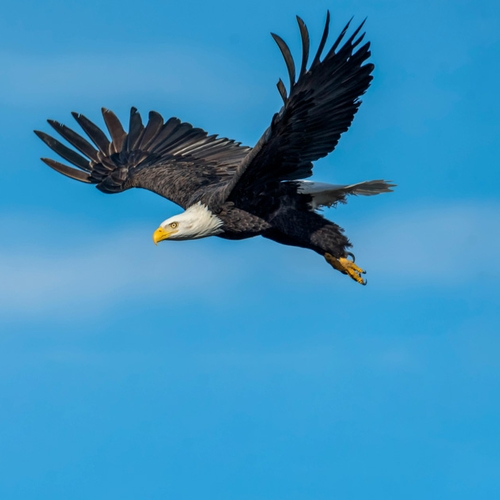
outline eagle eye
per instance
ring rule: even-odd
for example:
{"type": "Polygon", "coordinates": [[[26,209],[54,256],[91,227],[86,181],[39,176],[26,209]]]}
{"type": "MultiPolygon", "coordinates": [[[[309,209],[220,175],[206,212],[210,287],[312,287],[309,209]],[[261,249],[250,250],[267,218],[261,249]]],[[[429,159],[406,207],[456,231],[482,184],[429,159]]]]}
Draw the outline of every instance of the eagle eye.
{"type": "Polygon", "coordinates": [[[171,228],[175,229],[178,225],[178,224],[177,222],[173,222],[171,223],[170,224],[171,228]]]}

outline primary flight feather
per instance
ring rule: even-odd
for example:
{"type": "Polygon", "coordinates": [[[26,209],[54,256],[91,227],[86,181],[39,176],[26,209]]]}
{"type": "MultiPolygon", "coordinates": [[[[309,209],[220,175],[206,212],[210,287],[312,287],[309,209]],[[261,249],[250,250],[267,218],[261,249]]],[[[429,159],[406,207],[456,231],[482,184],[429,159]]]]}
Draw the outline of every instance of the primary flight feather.
{"type": "Polygon", "coordinates": [[[135,108],[131,108],[128,134],[113,112],[103,108],[102,113],[110,138],[98,127],[81,114],[73,113],[74,118],[89,138],[90,142],[66,126],[52,120],[47,121],[74,149],[69,148],[44,132],[34,131],[49,147],[74,167],[46,158],[41,159],[56,171],[81,182],[94,184],[104,193],[117,193],[133,187],[148,189],[180,205],[185,211],[162,222],[153,235],[153,241],[194,239],[215,235],[228,239],[242,239],[260,235],[280,243],[311,249],[322,255],[336,269],[362,284],[366,284],[361,275],[365,272],[355,264],[350,243],[340,227],[316,212],[317,208],[343,202],[348,194],[371,195],[392,191],[393,184],[382,180],[367,181],[349,185],[332,185],[303,180],[312,175],[313,162],[333,151],[342,133],[348,129],[361,102],[359,98],[368,89],[374,65],[366,62],[370,55],[369,42],[363,44],[362,24],[345,40],[350,22],[344,28],[327,53],[323,54],[328,37],[330,17],[328,13],[320,45],[308,67],[310,41],[306,24],[297,16],[302,43],[302,59],[298,73],[289,48],[279,35],[272,34],[285,60],[289,77],[289,90],[280,78],[277,85],[284,104],[253,149],[229,139],[217,137],[172,117],[165,122],[160,114],[151,111],[146,126],[135,108]]]}

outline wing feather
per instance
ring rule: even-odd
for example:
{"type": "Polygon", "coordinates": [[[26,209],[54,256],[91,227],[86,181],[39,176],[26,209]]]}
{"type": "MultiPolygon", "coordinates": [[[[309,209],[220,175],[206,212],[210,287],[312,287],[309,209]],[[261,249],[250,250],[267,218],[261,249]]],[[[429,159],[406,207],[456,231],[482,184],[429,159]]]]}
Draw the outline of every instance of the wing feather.
{"type": "Polygon", "coordinates": [[[310,44],[310,40],[308,31],[307,27],[302,19],[298,16],[296,16],[301,36],[302,44],[302,59],[300,73],[300,77],[306,72],[309,54],[310,44]]]}
{"type": "MultiPolygon", "coordinates": [[[[145,129],[140,143],[138,148],[142,150],[147,150],[152,142],[157,136],[163,125],[163,117],[158,113],[152,110],[149,114],[149,119],[145,129]]],[[[178,119],[173,118],[170,120],[175,120],[179,123],[178,119]]]]}
{"type": "Polygon", "coordinates": [[[57,140],[48,135],[43,132],[39,131],[35,131],[36,135],[55,152],[68,161],[74,165],[82,169],[90,172],[90,168],[88,162],[85,158],[66,146],[61,143],[57,140]]]}
{"type": "Polygon", "coordinates": [[[350,25],[350,20],[322,59],[329,32],[330,16],[328,11],[322,38],[315,56],[308,70],[309,37],[305,24],[298,18],[302,42],[302,61],[299,79],[295,82],[295,67],[289,48],[279,36],[273,34],[285,60],[290,79],[290,92],[287,97],[282,81],[278,81],[278,89],[285,105],[274,116],[271,124],[250,154],[238,167],[237,171],[221,197],[235,199],[251,189],[254,193],[263,190],[268,183],[300,179],[312,175],[312,163],[333,151],[342,133],[348,129],[361,102],[359,98],[365,93],[372,79],[373,65],[365,62],[370,56],[370,42],[361,45],[365,33],[360,34],[364,21],[354,31],[350,37],[344,40],[350,25]]]}
{"type": "Polygon", "coordinates": [[[180,125],[180,120],[176,118],[170,118],[158,131],[156,137],[154,137],[149,146],[152,151],[157,152],[160,150],[162,143],[168,139],[170,135],[176,131],[180,125]]]}
{"type": "MultiPolygon", "coordinates": [[[[320,43],[317,51],[313,61],[311,67],[312,68],[316,67],[320,62],[321,55],[326,44],[328,38],[330,21],[330,13],[331,12],[327,11],[326,22],[325,20],[325,25],[320,43]]],[[[342,33],[341,36],[343,36],[342,33]]]]}
{"type": "Polygon", "coordinates": [[[95,161],[98,161],[98,151],[86,140],[78,134],[73,131],[64,125],[54,121],[55,120],[47,120],[50,125],[65,139],[77,149],[86,156],[95,161]]]}
{"type": "Polygon", "coordinates": [[[109,110],[103,108],[102,112],[105,124],[111,137],[111,142],[104,132],[84,116],[72,114],[98,150],[73,130],[53,120],[49,120],[50,126],[86,157],[84,157],[42,131],[34,131],[50,148],[77,168],[70,167],[51,159],[41,158],[47,165],[60,173],[78,181],[95,184],[104,193],[117,193],[133,187],[148,189],[161,195],[186,208],[195,200],[203,200],[208,184],[212,190],[229,181],[239,164],[251,149],[232,140],[217,137],[172,117],[165,123],[157,112],[150,113],[148,122],[145,127],[136,108],[131,109],[128,135],[115,114],[109,110]]]}
{"type": "Polygon", "coordinates": [[[286,104],[288,99],[287,92],[285,86],[281,78],[278,80],[277,87],[279,92],[283,100],[284,104],[286,104]]]}
{"type": "Polygon", "coordinates": [[[102,107],[102,113],[105,123],[110,135],[112,140],[111,144],[111,148],[109,154],[121,152],[127,135],[121,123],[115,114],[110,110],[102,107]]]}
{"type": "Polygon", "coordinates": [[[85,173],[80,170],[69,167],[61,163],[51,159],[45,158],[41,158],[42,161],[55,170],[64,175],[73,179],[83,182],[87,183],[91,183],[89,175],[85,173]]]}
{"type": "Polygon", "coordinates": [[[88,136],[97,147],[102,154],[107,155],[109,151],[110,147],[110,143],[103,131],[92,122],[84,116],[75,112],[71,112],[73,117],[88,136]]]}
{"type": "Polygon", "coordinates": [[[288,46],[284,40],[279,36],[273,33],[270,33],[277,44],[285,60],[289,76],[290,82],[290,89],[294,85],[295,81],[296,72],[294,60],[292,56],[291,52],[288,46]]]}
{"type": "Polygon", "coordinates": [[[126,147],[126,151],[129,153],[134,150],[141,138],[145,128],[142,122],[142,118],[135,107],[132,107],[130,115],[129,126],[129,132],[127,136],[126,147]]]}

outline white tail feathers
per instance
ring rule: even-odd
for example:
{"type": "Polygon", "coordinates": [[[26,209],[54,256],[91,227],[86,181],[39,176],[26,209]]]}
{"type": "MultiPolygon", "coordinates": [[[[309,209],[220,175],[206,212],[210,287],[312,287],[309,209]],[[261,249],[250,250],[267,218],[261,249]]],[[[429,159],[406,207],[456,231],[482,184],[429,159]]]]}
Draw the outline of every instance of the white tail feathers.
{"type": "Polygon", "coordinates": [[[299,193],[308,194],[312,195],[311,208],[316,209],[322,206],[329,207],[338,202],[344,201],[346,195],[359,195],[370,196],[386,192],[393,192],[392,188],[397,186],[389,181],[379,180],[366,181],[350,185],[335,185],[302,180],[298,181],[299,187],[298,189],[299,193]]]}

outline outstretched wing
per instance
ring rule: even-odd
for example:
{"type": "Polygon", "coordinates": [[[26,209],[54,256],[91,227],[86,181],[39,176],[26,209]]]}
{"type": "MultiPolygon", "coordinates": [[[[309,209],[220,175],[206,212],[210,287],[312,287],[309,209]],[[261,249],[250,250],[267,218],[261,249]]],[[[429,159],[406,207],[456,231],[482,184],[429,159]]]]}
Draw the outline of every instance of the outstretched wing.
{"type": "Polygon", "coordinates": [[[191,199],[201,199],[206,186],[213,187],[227,183],[233,176],[237,166],[251,149],[226,138],[219,138],[172,117],[165,122],[159,113],[150,112],[148,124],[144,126],[140,115],[135,108],[131,109],[129,130],[128,134],[114,113],[103,108],[102,113],[112,141],[93,123],[81,114],[73,113],[75,119],[91,140],[92,144],[71,129],[53,120],[48,120],[49,124],[76,149],[79,153],[43,132],[34,131],[51,149],[77,168],[68,166],[52,159],[42,158],[45,163],[60,173],[82,182],[96,184],[98,189],[106,193],[117,193],[133,187],[149,189],[187,209],[191,199]]]}
{"type": "Polygon", "coordinates": [[[328,37],[330,17],[328,12],[322,39],[311,66],[307,69],[310,43],[308,31],[303,21],[297,16],[302,42],[302,61],[297,82],[295,64],[288,45],[277,35],[272,34],[284,57],[290,78],[290,91],[288,95],[281,78],[277,85],[284,104],[279,113],[275,114],[271,124],[247,158],[240,165],[225,193],[229,198],[240,196],[249,189],[257,190],[270,181],[293,180],[305,178],[312,174],[312,162],[327,155],[335,148],[342,133],[348,129],[361,102],[358,98],[368,89],[372,76],[373,64],[362,64],[370,57],[369,42],[358,48],[365,34],[359,35],[363,22],[341,46],[342,42],[349,27],[349,22],[326,55],[321,61],[322,53],[328,37]]]}

